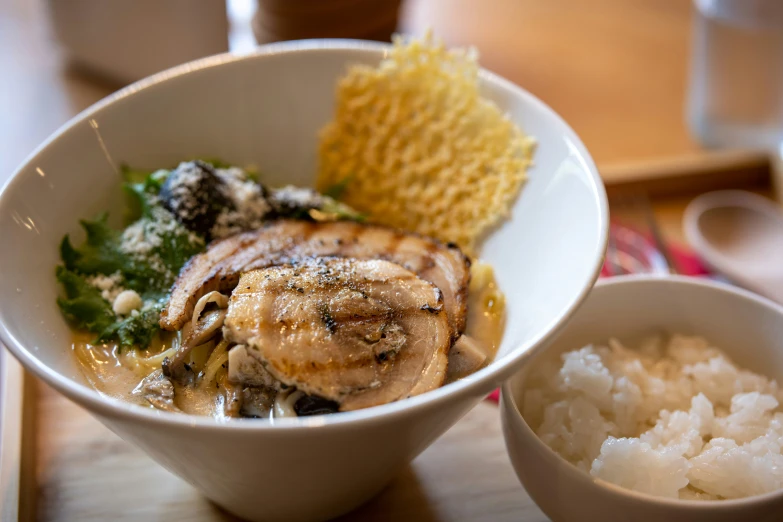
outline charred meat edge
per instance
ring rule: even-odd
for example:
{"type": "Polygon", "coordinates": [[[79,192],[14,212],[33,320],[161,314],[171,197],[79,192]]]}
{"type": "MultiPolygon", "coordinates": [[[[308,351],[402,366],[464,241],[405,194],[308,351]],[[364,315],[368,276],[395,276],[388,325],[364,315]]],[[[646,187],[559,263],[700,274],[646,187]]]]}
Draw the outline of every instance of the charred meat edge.
{"type": "MultiPolygon", "coordinates": [[[[190,259],[183,268],[172,288],[171,299],[161,315],[160,326],[167,330],[177,330],[188,320],[199,298],[211,291],[231,291],[237,284],[242,271],[265,256],[271,258],[268,262],[251,268],[260,268],[291,263],[297,260],[297,247],[307,243],[310,236],[319,229],[334,228],[343,228],[347,239],[358,243],[358,237],[367,231],[386,231],[391,245],[379,246],[374,257],[367,256],[363,259],[382,259],[397,262],[389,251],[405,238],[417,238],[425,243],[421,256],[429,256],[440,250],[442,254],[452,256],[453,260],[464,272],[453,296],[455,303],[447,311],[450,323],[453,327],[452,337],[454,341],[463,333],[466,316],[467,296],[470,274],[470,260],[455,244],[442,242],[426,236],[379,225],[369,225],[347,222],[325,223],[313,223],[290,220],[271,221],[262,228],[212,242],[206,251],[190,259]],[[250,246],[255,246],[262,234],[275,227],[284,229],[290,225],[300,237],[290,237],[283,241],[284,249],[274,252],[262,252],[245,260],[242,267],[224,274],[224,269],[229,269],[231,262],[250,246]],[[171,317],[172,305],[178,289],[185,288],[190,284],[189,277],[195,277],[199,280],[193,286],[192,295],[182,292],[185,301],[178,313],[171,317]],[[215,260],[208,264],[200,263],[210,256],[215,260]],[[453,310],[457,310],[458,317],[452,317],[453,310]]],[[[341,248],[337,248],[333,255],[339,255],[341,248]]],[[[416,274],[433,268],[429,266],[416,274]]],[[[306,259],[314,255],[303,255],[306,259]]],[[[441,268],[446,277],[450,276],[441,268]]]]}

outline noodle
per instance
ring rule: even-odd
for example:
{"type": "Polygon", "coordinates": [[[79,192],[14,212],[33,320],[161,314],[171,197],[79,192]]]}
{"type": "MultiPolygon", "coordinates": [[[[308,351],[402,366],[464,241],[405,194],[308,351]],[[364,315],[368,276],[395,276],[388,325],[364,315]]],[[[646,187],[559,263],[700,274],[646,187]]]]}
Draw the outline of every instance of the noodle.
{"type": "Polygon", "coordinates": [[[155,370],[160,368],[163,361],[166,357],[172,357],[179,348],[175,345],[158,353],[147,357],[142,356],[138,351],[130,350],[118,356],[121,363],[132,366],[134,370],[142,371],[145,375],[155,370]]]}
{"type": "Polygon", "coordinates": [[[112,351],[115,359],[121,364],[145,376],[156,369],[160,368],[164,358],[173,356],[176,352],[179,346],[178,336],[167,333],[160,333],[154,337],[148,349],[144,350],[139,349],[121,350],[114,344],[112,351]]]}
{"type": "MultiPolygon", "coordinates": [[[[237,346],[222,338],[221,332],[218,328],[209,339],[202,340],[182,359],[191,369],[182,380],[172,379],[175,389],[175,405],[185,413],[196,415],[209,415],[220,419],[229,418],[236,414],[236,408],[229,408],[234,397],[241,397],[240,416],[277,419],[285,417],[297,417],[295,405],[306,393],[292,386],[278,391],[279,385],[271,386],[266,383],[253,384],[246,381],[230,381],[228,374],[229,351],[237,346]]],[[[182,340],[195,335],[192,322],[188,321],[180,332],[159,332],[147,349],[121,349],[114,343],[92,345],[94,336],[90,334],[75,334],[73,350],[88,382],[103,394],[151,408],[148,399],[131,393],[146,376],[161,368],[164,358],[175,359],[182,348],[182,340]]],[[[492,268],[477,260],[471,267],[470,298],[465,334],[475,339],[489,362],[494,357],[502,336],[505,313],[505,301],[497,286],[492,268]]],[[[214,302],[207,298],[199,314],[202,323],[214,310],[204,311],[208,304],[214,302]]],[[[457,363],[456,359],[450,361],[450,365],[457,363]]],[[[461,378],[455,374],[454,379],[461,378]]]]}
{"type": "Polygon", "coordinates": [[[227,340],[223,339],[212,352],[205,365],[201,378],[200,385],[211,389],[216,381],[216,377],[218,373],[228,361],[228,349],[229,343],[227,340]]]}
{"type": "Polygon", "coordinates": [[[188,355],[187,359],[187,363],[191,368],[194,374],[197,375],[205,369],[208,360],[216,345],[215,339],[211,339],[192,349],[188,355]]]}

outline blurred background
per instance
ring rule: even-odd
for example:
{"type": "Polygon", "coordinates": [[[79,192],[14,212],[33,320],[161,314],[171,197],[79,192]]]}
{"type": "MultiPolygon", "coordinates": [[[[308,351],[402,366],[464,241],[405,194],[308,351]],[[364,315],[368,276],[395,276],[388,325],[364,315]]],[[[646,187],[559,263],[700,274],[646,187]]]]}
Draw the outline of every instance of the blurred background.
{"type": "Polygon", "coordinates": [[[754,144],[753,136],[726,131],[726,125],[759,125],[772,135],[779,131],[783,117],[783,72],[783,38],[780,33],[780,1],[604,0],[330,0],[113,0],[3,0],[0,4],[0,62],[2,69],[0,173],[7,174],[40,142],[75,113],[127,83],[182,62],[223,51],[248,52],[259,42],[314,37],[344,37],[386,40],[394,30],[420,35],[429,27],[449,45],[474,45],[479,51],[483,66],[514,81],[549,104],[576,129],[611,184],[645,162],[699,157],[705,145],[738,148],[754,144]],[[720,4],[757,7],[733,10],[720,4]]]}
{"type": "MultiPolygon", "coordinates": [[[[0,181],[4,182],[30,153],[57,128],[85,108],[131,82],[178,64],[220,52],[250,53],[260,43],[319,37],[361,38],[388,41],[394,32],[421,35],[429,28],[449,46],[476,46],[483,66],[515,82],[547,103],[576,130],[593,156],[606,183],[612,209],[612,232],[604,276],[633,272],[658,272],[725,278],[763,293],[776,284],[783,294],[783,223],[780,212],[783,123],[783,0],[331,0],[0,0],[0,181]],[[733,265],[726,252],[742,252],[742,263],[733,265]]],[[[136,454],[142,467],[152,465],[64,399],[41,386],[38,436],[38,486],[30,489],[43,519],[53,519],[77,505],[81,476],[100,484],[101,469],[83,455],[136,454]],[[81,458],[64,459],[68,448],[85,451],[81,458]],[[85,435],[94,447],[84,446],[85,435]]],[[[375,502],[388,508],[410,491],[404,480],[375,502]]],[[[153,466],[146,473],[170,493],[184,490],[153,466]]],[[[474,437],[496,437],[476,425],[462,424],[474,437]]],[[[151,488],[150,512],[167,501],[151,488]]],[[[488,478],[488,491],[506,487],[488,478]]],[[[449,497],[446,486],[432,494],[449,497]]]]}
{"type": "Polygon", "coordinates": [[[667,237],[682,241],[680,221],[685,197],[709,190],[739,188],[776,196],[779,185],[774,169],[783,127],[783,2],[772,0],[380,0],[5,0],[0,3],[0,65],[4,74],[0,87],[0,175],[7,176],[41,141],[78,112],[124,85],[179,63],[224,51],[249,52],[259,43],[303,38],[338,37],[389,40],[393,31],[420,35],[430,28],[450,46],[476,46],[483,66],[509,79],[541,98],[570,123],[591,151],[612,196],[630,191],[655,199],[654,211],[667,237]]]}

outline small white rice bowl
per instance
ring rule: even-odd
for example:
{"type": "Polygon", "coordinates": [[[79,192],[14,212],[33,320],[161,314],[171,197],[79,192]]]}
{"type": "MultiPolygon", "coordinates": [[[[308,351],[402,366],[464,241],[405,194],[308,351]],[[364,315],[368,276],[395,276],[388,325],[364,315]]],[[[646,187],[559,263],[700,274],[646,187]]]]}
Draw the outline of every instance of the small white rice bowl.
{"type": "Polygon", "coordinates": [[[564,458],[592,476],[625,488],[660,497],[699,500],[737,499],[783,489],[783,410],[780,406],[783,396],[776,381],[739,367],[723,352],[702,337],[675,335],[647,339],[632,350],[613,338],[604,345],[588,345],[536,363],[527,380],[521,405],[524,418],[542,441],[564,458]]]}
{"type": "Polygon", "coordinates": [[[529,495],[550,519],[561,522],[780,522],[783,518],[783,489],[772,489],[780,471],[780,414],[778,385],[783,385],[783,306],[730,286],[690,277],[641,275],[608,278],[598,282],[578,310],[547,346],[532,354],[523,369],[503,384],[500,407],[504,438],[514,470],[529,495]],[[546,408],[566,399],[569,409],[557,405],[549,411],[552,418],[544,425],[546,408]]]}

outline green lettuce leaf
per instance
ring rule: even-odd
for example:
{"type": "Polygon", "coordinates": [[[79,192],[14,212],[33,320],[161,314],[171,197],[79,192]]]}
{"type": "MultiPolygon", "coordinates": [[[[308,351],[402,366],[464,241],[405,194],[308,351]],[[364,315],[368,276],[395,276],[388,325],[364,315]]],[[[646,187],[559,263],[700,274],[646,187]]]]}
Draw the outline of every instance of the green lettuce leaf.
{"type": "Polygon", "coordinates": [[[323,193],[324,196],[327,196],[336,200],[339,200],[347,189],[348,185],[352,180],[354,176],[353,175],[349,175],[327,188],[323,193]]]}
{"type": "MultiPolygon", "coordinates": [[[[160,227],[159,243],[150,253],[150,257],[142,259],[123,252],[121,248],[122,232],[109,227],[106,214],[94,220],[81,222],[88,238],[77,248],[72,245],[68,236],[63,239],[60,250],[63,266],[57,267],[57,277],[65,290],[66,297],[57,300],[61,310],[76,326],[99,334],[97,342],[118,340],[121,346],[147,347],[159,328],[159,317],[174,279],[183,265],[194,255],[200,252],[205,246],[203,241],[192,241],[190,232],[178,224],[173,227],[160,227]],[[155,306],[148,306],[138,314],[123,318],[116,317],[111,304],[101,297],[101,291],[87,283],[85,276],[100,274],[111,275],[118,272],[122,275],[122,286],[137,291],[146,303],[155,302],[155,306]]],[[[163,219],[174,219],[164,210],[151,205],[141,219],[142,223],[163,219]]],[[[146,187],[152,187],[155,179],[144,182],[146,187]]]]}
{"type": "Polygon", "coordinates": [[[62,285],[65,291],[65,297],[58,297],[57,302],[64,316],[79,328],[98,333],[107,329],[115,322],[116,318],[110,304],[101,295],[100,291],[91,285],[81,276],[69,270],[62,266],[58,266],[56,270],[56,278],[62,285]]]}
{"type": "Polygon", "coordinates": [[[211,165],[217,169],[225,169],[233,167],[234,165],[227,163],[219,158],[211,157],[201,157],[195,158],[190,161],[201,161],[207,163],[211,165]]]}
{"type": "Polygon", "coordinates": [[[164,284],[161,290],[168,291],[183,266],[195,255],[203,251],[206,243],[202,240],[197,242],[191,242],[191,232],[187,231],[184,227],[176,227],[174,231],[161,235],[161,244],[152,251],[158,256],[168,271],[166,275],[171,277],[170,279],[164,278],[162,281],[164,284]]]}
{"type": "MultiPolygon", "coordinates": [[[[158,194],[170,171],[158,170],[148,175],[142,183],[125,183],[124,188],[131,197],[134,209],[129,216],[134,222],[140,219],[149,222],[175,218],[162,208],[158,199],[158,194]]],[[[162,235],[160,245],[154,249],[152,253],[158,256],[167,270],[168,274],[178,274],[183,265],[194,255],[202,251],[206,245],[200,236],[198,242],[191,241],[192,233],[183,226],[177,225],[171,230],[162,235]]],[[[164,278],[154,288],[159,291],[166,290],[173,282],[173,278],[164,278]]]]}
{"type": "Polygon", "coordinates": [[[118,340],[121,347],[145,347],[149,345],[153,337],[159,329],[159,316],[166,301],[160,301],[136,315],[122,319],[118,319],[111,308],[111,304],[102,297],[100,291],[88,283],[84,277],[70,271],[62,266],[58,266],[56,272],[57,279],[63,286],[66,296],[56,300],[64,316],[78,328],[97,333],[96,343],[118,340]]]}
{"type": "Polygon", "coordinates": [[[158,195],[163,184],[171,172],[167,170],[159,170],[148,174],[142,181],[128,181],[123,184],[123,189],[128,197],[128,208],[126,212],[126,224],[130,224],[143,217],[151,217],[153,208],[159,204],[158,195]]]}
{"type": "Polygon", "coordinates": [[[347,220],[359,222],[364,222],[368,216],[339,201],[330,196],[324,196],[322,205],[319,210],[322,214],[313,215],[313,211],[310,212],[310,217],[317,221],[347,220]]]}
{"type": "Polygon", "coordinates": [[[159,322],[160,314],[164,305],[162,302],[152,307],[146,309],[134,316],[132,315],[124,319],[115,322],[101,332],[97,340],[99,342],[105,342],[118,339],[121,347],[133,346],[142,348],[149,345],[153,337],[159,329],[159,322]]]}
{"type": "Polygon", "coordinates": [[[120,246],[122,232],[112,229],[107,222],[107,214],[103,214],[93,221],[85,220],[80,222],[86,233],[87,238],[84,244],[78,249],[72,245],[67,235],[63,238],[60,248],[61,257],[65,266],[69,271],[88,275],[101,274],[110,275],[118,272],[122,273],[126,282],[126,286],[141,293],[147,291],[151,283],[158,279],[159,274],[147,264],[136,259],[121,251],[120,246]]]}
{"type": "Polygon", "coordinates": [[[120,171],[123,178],[125,182],[130,183],[143,183],[145,180],[153,171],[148,170],[131,168],[131,167],[123,163],[120,167],[120,171]]]}

